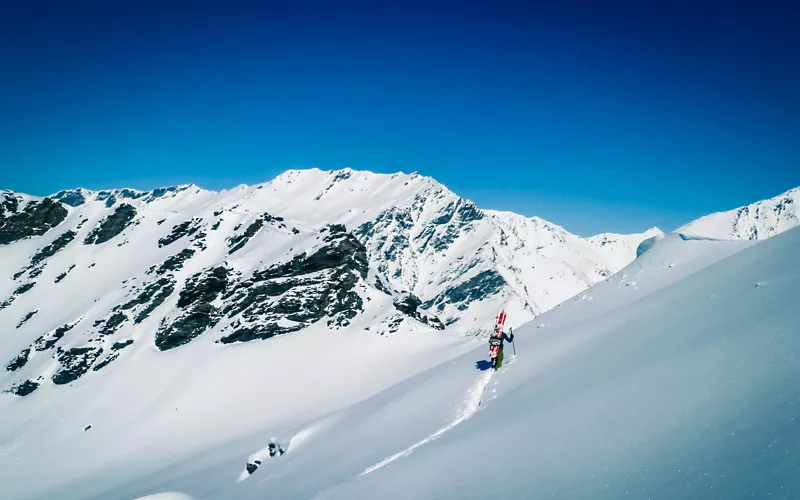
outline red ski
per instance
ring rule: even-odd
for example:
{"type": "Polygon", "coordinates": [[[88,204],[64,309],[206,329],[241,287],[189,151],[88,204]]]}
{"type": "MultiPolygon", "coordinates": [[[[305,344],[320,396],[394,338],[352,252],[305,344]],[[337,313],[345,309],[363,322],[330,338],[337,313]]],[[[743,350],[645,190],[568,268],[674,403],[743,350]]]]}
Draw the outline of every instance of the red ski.
{"type": "Polygon", "coordinates": [[[492,366],[494,367],[496,358],[503,340],[502,340],[504,324],[507,316],[505,312],[501,311],[498,316],[496,322],[493,335],[490,339],[489,358],[492,362],[492,366]]]}

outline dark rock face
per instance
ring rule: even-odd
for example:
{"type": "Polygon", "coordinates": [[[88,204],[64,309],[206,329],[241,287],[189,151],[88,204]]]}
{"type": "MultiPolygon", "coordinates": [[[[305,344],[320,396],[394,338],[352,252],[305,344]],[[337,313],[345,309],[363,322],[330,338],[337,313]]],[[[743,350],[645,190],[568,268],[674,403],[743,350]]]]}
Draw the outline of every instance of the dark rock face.
{"type": "Polygon", "coordinates": [[[15,328],[19,329],[20,328],[37,314],[39,310],[37,309],[26,314],[20,321],[15,328]]]}
{"type": "Polygon", "coordinates": [[[110,355],[98,363],[93,367],[93,371],[98,371],[109,364],[115,360],[119,357],[120,353],[117,352],[110,355]]]}
{"type": "Polygon", "coordinates": [[[58,283],[62,281],[69,273],[71,271],[75,268],[75,265],[73,264],[65,271],[56,276],[54,280],[55,283],[58,283]]]}
{"type": "Polygon", "coordinates": [[[21,368],[27,364],[29,357],[31,349],[27,348],[21,351],[18,356],[11,361],[6,367],[6,371],[15,371],[21,368]]]}
{"type": "Polygon", "coordinates": [[[225,266],[219,266],[196,274],[187,279],[187,281],[183,289],[180,293],[177,305],[180,308],[184,308],[197,302],[204,302],[209,303],[217,298],[217,296],[227,288],[229,271],[225,266]]]}
{"type": "Polygon", "coordinates": [[[76,380],[89,371],[96,359],[103,353],[103,349],[99,347],[81,347],[64,350],[59,348],[58,353],[58,360],[61,364],[61,368],[52,376],[52,380],[55,384],[60,385],[67,384],[76,380]]]}
{"type": "Polygon", "coordinates": [[[128,346],[132,345],[135,341],[132,339],[127,339],[127,340],[116,342],[112,345],[111,350],[113,351],[117,351],[123,349],[128,346]]]}
{"type": "Polygon", "coordinates": [[[203,219],[196,218],[184,222],[173,227],[169,235],[159,239],[158,244],[159,248],[169,245],[186,236],[190,236],[200,229],[200,225],[203,219]]]}
{"type": "Polygon", "coordinates": [[[63,325],[48,333],[39,337],[34,343],[34,347],[36,351],[44,351],[50,349],[69,331],[78,323],[72,323],[63,325]]]}
{"type": "Polygon", "coordinates": [[[187,343],[203,333],[218,322],[220,315],[219,310],[215,307],[206,303],[200,303],[193,306],[185,313],[171,323],[163,322],[156,334],[155,341],[156,346],[162,351],[174,348],[187,343]]]}
{"type": "Polygon", "coordinates": [[[425,304],[426,309],[435,306],[439,311],[443,311],[447,304],[457,304],[458,310],[465,310],[470,303],[501,292],[507,283],[503,277],[495,270],[486,270],[481,272],[469,279],[455,286],[447,288],[441,293],[425,304]]]}
{"type": "Polygon", "coordinates": [[[397,310],[415,319],[436,329],[442,330],[446,327],[439,319],[434,316],[429,316],[421,314],[417,308],[423,303],[419,298],[412,294],[407,294],[394,302],[394,305],[397,310]]]}
{"type": "Polygon", "coordinates": [[[14,293],[0,304],[0,311],[12,304],[17,297],[27,292],[31,289],[36,285],[36,281],[31,281],[20,286],[13,292],[14,293]]]}
{"type": "Polygon", "coordinates": [[[368,268],[366,250],[352,234],[337,232],[324,237],[325,245],[309,256],[305,253],[295,256],[291,261],[254,272],[252,278],[240,283],[222,297],[226,304],[222,313],[230,318],[239,317],[228,327],[234,331],[219,340],[223,343],[240,342],[267,338],[296,331],[327,317],[327,324],[332,327],[347,326],[356,315],[363,310],[363,302],[356,289],[360,280],[366,277],[368,268]]]}
{"type": "Polygon", "coordinates": [[[284,219],[274,217],[267,213],[265,213],[255,220],[246,228],[244,232],[228,238],[229,254],[232,254],[244,247],[249,240],[261,230],[265,223],[270,222],[282,221],[284,219]]]}
{"type": "Polygon", "coordinates": [[[166,273],[181,270],[185,262],[195,254],[195,250],[186,248],[177,254],[167,258],[164,262],[156,271],[156,275],[162,275],[166,273]]]}
{"type": "Polygon", "coordinates": [[[408,294],[403,297],[395,301],[394,305],[396,309],[410,316],[414,316],[419,313],[417,313],[417,308],[423,303],[419,298],[412,294],[408,294]]]}
{"type": "Polygon", "coordinates": [[[99,330],[99,334],[102,336],[112,335],[121,325],[129,319],[127,315],[118,311],[111,314],[104,322],[103,327],[99,330]]]}
{"type": "Polygon", "coordinates": [[[35,266],[46,259],[54,255],[68,245],[76,236],[75,231],[69,230],[62,234],[49,245],[37,251],[31,259],[31,265],[35,266]]]}
{"type": "MultiPolygon", "coordinates": [[[[14,281],[18,279],[28,272],[28,278],[31,279],[38,277],[43,271],[46,264],[46,260],[54,255],[68,245],[76,237],[76,231],[68,230],[62,234],[50,244],[38,250],[32,257],[28,266],[27,266],[13,276],[14,281]]],[[[56,282],[61,281],[58,278],[56,282]]]]}
{"type": "Polygon", "coordinates": [[[218,322],[222,315],[218,308],[210,304],[228,287],[228,269],[221,266],[195,274],[189,278],[180,294],[177,306],[183,310],[182,314],[173,321],[163,320],[156,334],[155,344],[161,350],[167,350],[186,344],[212,327],[218,322]]]}
{"type": "Polygon", "coordinates": [[[19,211],[19,202],[13,197],[7,197],[3,202],[3,210],[0,214],[0,244],[8,244],[32,236],[40,236],[62,223],[68,215],[68,211],[60,202],[47,198],[37,201],[30,202],[23,210],[19,211]]]}
{"type": "Polygon", "coordinates": [[[137,213],[135,208],[128,204],[120,204],[113,213],[102,220],[87,236],[84,240],[84,244],[102,244],[112,239],[122,233],[132,222],[137,213]]]}
{"type": "Polygon", "coordinates": [[[13,293],[14,295],[18,296],[23,294],[27,292],[35,286],[36,282],[31,282],[24,284],[17,288],[13,293]]]}
{"type": "Polygon", "coordinates": [[[6,392],[22,397],[26,396],[34,392],[39,388],[40,384],[34,381],[30,380],[26,380],[22,382],[13,386],[6,392]]]}
{"type": "Polygon", "coordinates": [[[142,305],[146,305],[139,312],[134,321],[137,324],[143,321],[173,293],[175,284],[174,277],[170,275],[147,284],[144,290],[134,299],[120,306],[124,310],[129,310],[142,305]]]}
{"type": "Polygon", "coordinates": [[[75,189],[73,190],[68,190],[60,191],[51,197],[55,199],[66,205],[73,207],[78,207],[82,205],[87,201],[85,197],[80,189],[75,189]]]}

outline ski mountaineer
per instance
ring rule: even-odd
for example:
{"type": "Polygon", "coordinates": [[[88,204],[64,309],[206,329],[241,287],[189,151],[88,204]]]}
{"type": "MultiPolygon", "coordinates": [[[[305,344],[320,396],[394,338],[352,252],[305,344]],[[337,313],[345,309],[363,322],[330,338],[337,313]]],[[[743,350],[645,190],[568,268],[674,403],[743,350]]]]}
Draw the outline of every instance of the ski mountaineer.
{"type": "Polygon", "coordinates": [[[503,350],[504,342],[513,342],[514,338],[513,330],[509,337],[506,333],[501,331],[499,336],[494,334],[490,339],[490,345],[497,345],[498,347],[496,356],[494,359],[494,369],[497,370],[502,366],[504,355],[503,350]]]}
{"type": "Polygon", "coordinates": [[[489,341],[489,356],[491,360],[493,369],[497,370],[502,366],[503,358],[504,358],[503,351],[504,341],[513,342],[514,339],[513,330],[510,336],[506,335],[503,330],[505,322],[507,316],[505,311],[501,311],[497,318],[494,331],[489,341]]]}

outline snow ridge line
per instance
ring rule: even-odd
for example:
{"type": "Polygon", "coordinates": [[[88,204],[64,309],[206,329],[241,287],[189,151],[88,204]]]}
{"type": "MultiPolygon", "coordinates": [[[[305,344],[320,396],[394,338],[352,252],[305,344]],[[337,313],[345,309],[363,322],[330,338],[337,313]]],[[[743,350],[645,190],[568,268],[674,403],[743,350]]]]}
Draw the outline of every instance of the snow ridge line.
{"type": "Polygon", "coordinates": [[[417,442],[405,449],[364,470],[359,476],[364,476],[379,469],[400,458],[410,455],[416,449],[436,439],[448,431],[470,418],[476,413],[480,406],[482,396],[491,381],[493,370],[489,370],[477,378],[475,382],[468,391],[463,405],[457,415],[456,419],[424,439],[417,442]]]}

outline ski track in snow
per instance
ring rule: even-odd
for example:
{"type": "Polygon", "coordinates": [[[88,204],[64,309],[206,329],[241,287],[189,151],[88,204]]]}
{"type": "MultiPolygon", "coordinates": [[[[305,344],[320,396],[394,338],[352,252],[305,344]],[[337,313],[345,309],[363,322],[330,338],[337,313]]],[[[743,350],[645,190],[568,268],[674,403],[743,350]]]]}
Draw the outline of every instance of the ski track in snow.
{"type": "Polygon", "coordinates": [[[381,468],[400,458],[410,455],[416,449],[436,439],[445,433],[472,417],[478,410],[481,404],[482,397],[492,378],[493,370],[488,370],[485,374],[481,374],[476,380],[467,393],[462,406],[456,417],[456,419],[424,439],[417,442],[405,449],[364,470],[359,476],[363,476],[381,468]]]}

